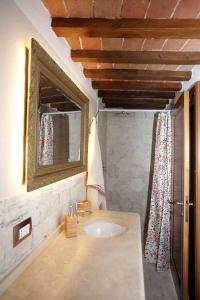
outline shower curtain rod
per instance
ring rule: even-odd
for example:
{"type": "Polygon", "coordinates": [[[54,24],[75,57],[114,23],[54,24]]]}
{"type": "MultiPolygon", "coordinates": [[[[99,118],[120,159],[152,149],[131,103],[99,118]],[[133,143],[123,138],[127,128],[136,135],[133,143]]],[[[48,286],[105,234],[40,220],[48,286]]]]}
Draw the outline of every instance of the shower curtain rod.
{"type": "Polygon", "coordinates": [[[108,109],[104,108],[106,109],[99,109],[99,111],[112,112],[144,112],[142,111],[149,112],[166,112],[171,111],[173,110],[165,109],[160,110],[158,109],[150,109],[152,110],[148,109],[108,109]]]}
{"type": "Polygon", "coordinates": [[[76,112],[80,112],[81,114],[81,111],[62,111],[63,112],[59,111],[61,112],[45,112],[41,114],[49,115],[54,114],[54,115],[61,114],[73,114],[74,112],[78,113],[76,112]]]}

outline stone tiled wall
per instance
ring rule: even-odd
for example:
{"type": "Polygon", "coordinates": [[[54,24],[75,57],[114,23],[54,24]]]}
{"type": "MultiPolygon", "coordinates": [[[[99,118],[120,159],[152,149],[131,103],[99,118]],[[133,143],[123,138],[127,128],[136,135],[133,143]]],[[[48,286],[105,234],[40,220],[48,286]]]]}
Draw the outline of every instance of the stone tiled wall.
{"type": "Polygon", "coordinates": [[[22,193],[0,201],[0,279],[1,279],[22,260],[27,253],[50,233],[55,230],[56,227],[64,221],[64,216],[69,204],[78,200],[82,200],[85,196],[85,187],[84,185],[85,173],[77,175],[29,193],[22,193]],[[32,217],[32,222],[33,228],[32,235],[25,240],[13,249],[13,227],[20,222],[28,217],[32,217]]]}
{"type": "Polygon", "coordinates": [[[101,149],[104,154],[102,156],[104,160],[105,172],[105,178],[107,190],[107,205],[109,210],[132,211],[137,212],[141,215],[142,231],[144,224],[146,210],[148,189],[150,172],[151,153],[152,141],[152,133],[154,117],[154,112],[137,112],[123,113],[105,112],[100,114],[99,130],[101,149]]]}

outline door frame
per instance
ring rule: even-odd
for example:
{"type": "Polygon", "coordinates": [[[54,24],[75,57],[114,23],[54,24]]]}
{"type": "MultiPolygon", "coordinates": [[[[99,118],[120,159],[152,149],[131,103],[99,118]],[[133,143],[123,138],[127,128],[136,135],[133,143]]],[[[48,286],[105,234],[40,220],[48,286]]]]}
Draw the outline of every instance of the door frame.
{"type": "Polygon", "coordinates": [[[183,273],[182,294],[183,300],[188,300],[188,284],[189,262],[189,200],[190,178],[190,121],[189,100],[190,102],[189,95],[189,91],[185,91],[187,92],[184,92],[184,218],[183,229],[185,236],[184,235],[183,245],[184,249],[183,250],[183,273]]]}
{"type": "MultiPolygon", "coordinates": [[[[184,152],[183,180],[183,201],[184,205],[183,210],[183,233],[184,231],[183,240],[183,253],[182,268],[183,268],[182,272],[183,276],[182,275],[181,286],[178,281],[178,277],[175,275],[176,271],[175,267],[173,263],[173,258],[172,245],[171,248],[171,265],[173,272],[172,272],[178,296],[182,300],[188,300],[188,279],[189,247],[189,173],[190,151],[189,144],[190,146],[189,135],[189,92],[185,90],[176,102],[173,109],[178,110],[183,106],[184,112],[184,152]]],[[[175,114],[172,114],[174,120],[175,122],[175,114]]],[[[172,178],[173,181],[173,175],[172,178]]],[[[173,219],[172,222],[173,225],[173,219]]],[[[171,239],[172,242],[172,236],[171,239]]]]}
{"type": "Polygon", "coordinates": [[[194,234],[195,246],[195,300],[200,299],[200,82],[197,82],[194,87],[195,91],[195,100],[194,104],[195,110],[195,172],[196,170],[195,179],[195,191],[194,214],[195,218],[194,223],[195,230],[194,234]]]}

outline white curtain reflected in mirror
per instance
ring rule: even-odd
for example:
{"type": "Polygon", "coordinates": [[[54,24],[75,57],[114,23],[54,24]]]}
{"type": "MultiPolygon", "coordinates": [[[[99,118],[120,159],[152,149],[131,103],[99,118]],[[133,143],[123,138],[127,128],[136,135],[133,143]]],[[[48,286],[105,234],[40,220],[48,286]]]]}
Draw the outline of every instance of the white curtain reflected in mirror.
{"type": "Polygon", "coordinates": [[[44,166],[60,164],[67,162],[80,161],[81,132],[81,108],[76,104],[59,88],[46,77],[40,73],[39,90],[38,124],[37,143],[37,161],[39,166],[44,166]]]}

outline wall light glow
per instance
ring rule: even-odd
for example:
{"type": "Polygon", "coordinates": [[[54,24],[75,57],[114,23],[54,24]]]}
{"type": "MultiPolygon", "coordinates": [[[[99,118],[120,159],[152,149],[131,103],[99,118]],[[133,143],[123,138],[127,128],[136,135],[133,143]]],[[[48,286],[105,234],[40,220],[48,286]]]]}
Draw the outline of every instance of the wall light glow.
{"type": "Polygon", "coordinates": [[[25,154],[23,150],[24,148],[24,124],[25,92],[25,70],[26,56],[25,47],[24,43],[20,43],[16,44],[15,55],[15,67],[13,70],[13,75],[15,80],[13,86],[12,112],[11,113],[11,131],[12,137],[11,141],[12,145],[12,170],[11,179],[14,184],[19,190],[22,188],[24,156],[25,154]]]}

